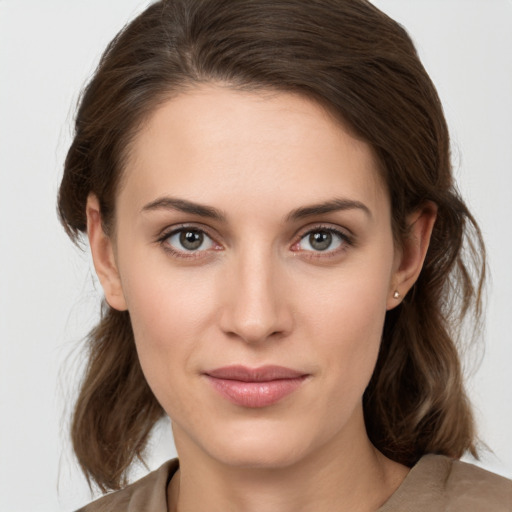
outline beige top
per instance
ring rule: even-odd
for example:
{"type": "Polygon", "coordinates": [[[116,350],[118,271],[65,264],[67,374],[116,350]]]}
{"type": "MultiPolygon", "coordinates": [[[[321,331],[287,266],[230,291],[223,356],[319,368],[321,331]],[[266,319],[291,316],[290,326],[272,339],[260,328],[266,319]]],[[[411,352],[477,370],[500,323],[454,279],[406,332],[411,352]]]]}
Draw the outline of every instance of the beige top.
{"type": "MultiPolygon", "coordinates": [[[[414,466],[395,493],[375,512],[512,512],[512,481],[479,468],[473,465],[450,459],[440,455],[426,455],[414,466]]],[[[178,459],[173,459],[143,478],[121,490],[107,495],[76,512],[167,512],[166,489],[173,475],[178,468],[178,459]]]]}

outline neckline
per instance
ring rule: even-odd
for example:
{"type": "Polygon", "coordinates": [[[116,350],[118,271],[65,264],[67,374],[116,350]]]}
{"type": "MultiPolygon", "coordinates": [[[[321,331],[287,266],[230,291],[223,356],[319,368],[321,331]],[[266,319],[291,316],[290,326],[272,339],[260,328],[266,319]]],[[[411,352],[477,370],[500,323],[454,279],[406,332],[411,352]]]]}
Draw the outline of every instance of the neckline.
{"type": "MultiPolygon", "coordinates": [[[[428,454],[421,457],[415,465],[411,468],[406,476],[398,487],[393,493],[375,512],[400,512],[402,504],[406,506],[411,497],[418,492],[420,482],[424,484],[425,475],[433,475],[434,477],[430,487],[437,487],[438,483],[443,481],[448,465],[451,459],[442,455],[428,454]]],[[[167,512],[168,508],[168,488],[172,479],[179,468],[179,458],[168,460],[160,469],[167,473],[166,484],[164,489],[166,509],[164,510],[167,512]]],[[[431,503],[435,508],[435,503],[431,503]]]]}

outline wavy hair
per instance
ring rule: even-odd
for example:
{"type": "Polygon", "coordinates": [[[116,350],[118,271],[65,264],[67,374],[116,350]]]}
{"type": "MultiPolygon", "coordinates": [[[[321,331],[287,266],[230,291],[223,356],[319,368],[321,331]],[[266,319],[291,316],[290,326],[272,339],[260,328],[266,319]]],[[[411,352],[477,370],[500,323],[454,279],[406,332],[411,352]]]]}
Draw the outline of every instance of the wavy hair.
{"type": "MultiPolygon", "coordinates": [[[[407,236],[406,216],[429,200],[438,206],[438,214],[422,273],[401,305],[387,313],[377,365],[363,399],[366,428],[373,445],[393,460],[411,466],[425,453],[433,452],[459,458],[467,450],[476,455],[474,419],[465,393],[458,347],[460,324],[470,311],[477,324],[481,311],[481,294],[485,271],[485,251],[478,226],[456,190],[451,170],[449,135],[439,97],[404,28],[365,0],[162,0],[152,4],[121,31],[107,47],[95,73],[82,94],[76,116],[74,139],[67,155],[58,200],[58,213],[67,232],[76,243],[86,230],[86,200],[91,192],[99,198],[104,231],[111,234],[115,220],[115,198],[131,143],[141,125],[161,103],[189,88],[205,82],[220,82],[236,89],[294,92],[321,104],[373,148],[391,197],[393,233],[398,244],[407,236]]],[[[104,490],[119,488],[126,483],[126,472],[135,458],[141,458],[151,429],[164,412],[144,379],[137,356],[128,312],[117,312],[104,303],[101,321],[87,337],[88,363],[74,411],[72,426],[73,447],[86,477],[104,490]]]]}

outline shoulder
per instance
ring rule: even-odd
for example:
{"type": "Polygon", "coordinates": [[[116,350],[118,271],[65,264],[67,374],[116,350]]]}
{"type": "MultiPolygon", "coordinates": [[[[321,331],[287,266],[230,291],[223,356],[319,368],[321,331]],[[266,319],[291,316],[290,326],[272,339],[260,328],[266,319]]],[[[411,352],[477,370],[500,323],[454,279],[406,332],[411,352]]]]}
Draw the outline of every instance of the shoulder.
{"type": "Polygon", "coordinates": [[[495,511],[512,512],[512,481],[473,465],[459,461],[448,459],[448,467],[449,469],[445,486],[447,495],[453,503],[457,505],[457,510],[480,510],[488,512],[495,511]]]}
{"type": "Polygon", "coordinates": [[[167,512],[167,485],[179,466],[177,458],[165,463],[158,469],[150,473],[146,476],[121,490],[106,495],[78,510],[75,512],[167,512]]]}
{"type": "Polygon", "coordinates": [[[423,457],[411,470],[399,488],[381,508],[379,512],[433,512],[512,512],[512,481],[471,464],[466,463],[443,456],[430,454],[423,457]]]}

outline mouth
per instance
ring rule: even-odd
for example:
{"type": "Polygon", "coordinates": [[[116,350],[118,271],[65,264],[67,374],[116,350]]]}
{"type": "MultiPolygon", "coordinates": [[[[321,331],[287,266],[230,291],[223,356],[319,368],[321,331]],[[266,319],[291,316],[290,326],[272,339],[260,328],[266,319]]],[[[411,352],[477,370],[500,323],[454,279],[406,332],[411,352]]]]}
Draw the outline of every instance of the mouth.
{"type": "Polygon", "coordinates": [[[280,366],[265,366],[257,368],[250,368],[238,365],[219,368],[209,371],[204,374],[214,389],[231,402],[239,406],[251,408],[259,408],[269,406],[276,403],[299,388],[309,375],[293,369],[280,366]]]}

